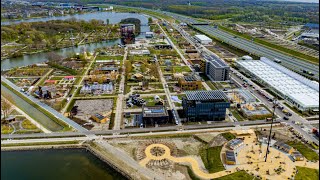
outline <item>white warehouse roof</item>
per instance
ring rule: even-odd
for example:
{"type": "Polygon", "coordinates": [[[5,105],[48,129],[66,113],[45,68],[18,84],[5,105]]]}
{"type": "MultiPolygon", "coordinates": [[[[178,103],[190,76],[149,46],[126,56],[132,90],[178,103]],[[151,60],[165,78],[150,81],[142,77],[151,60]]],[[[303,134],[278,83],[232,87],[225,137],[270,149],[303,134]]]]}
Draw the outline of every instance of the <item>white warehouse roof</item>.
{"type": "Polygon", "coordinates": [[[201,41],[212,41],[212,39],[211,39],[205,35],[195,35],[196,38],[201,41]]]}
{"type": "Polygon", "coordinates": [[[319,108],[319,91],[316,90],[299,81],[275,68],[268,64],[260,60],[247,60],[245,61],[238,61],[237,63],[244,68],[249,71],[269,85],[289,98],[294,101],[301,106],[305,108],[319,108]]]}

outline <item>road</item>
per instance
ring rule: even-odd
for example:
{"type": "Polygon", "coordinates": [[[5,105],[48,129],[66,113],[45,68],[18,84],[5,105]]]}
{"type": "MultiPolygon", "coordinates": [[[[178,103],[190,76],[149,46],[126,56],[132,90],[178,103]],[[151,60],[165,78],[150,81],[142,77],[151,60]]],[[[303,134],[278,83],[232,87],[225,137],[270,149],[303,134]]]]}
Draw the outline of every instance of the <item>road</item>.
{"type": "Polygon", "coordinates": [[[259,56],[266,57],[272,60],[275,58],[279,59],[283,62],[280,64],[297,72],[301,73],[301,69],[305,69],[310,71],[316,74],[312,78],[319,80],[319,67],[316,65],[297,58],[266,47],[245,39],[238,37],[235,38],[235,35],[231,34],[209,25],[191,25],[195,23],[200,23],[200,22],[188,17],[180,15],[174,13],[166,12],[166,14],[174,18],[187,23],[199,30],[208,34],[222,41],[235,47],[255,55],[259,56]]]}
{"type": "Polygon", "coordinates": [[[96,56],[99,54],[97,53],[92,59],[86,70],[82,75],[80,78],[82,79],[77,83],[79,84],[75,84],[74,87],[76,88],[73,93],[69,100],[62,110],[61,109],[61,114],[64,114],[72,101],[74,98],[76,94],[77,90],[77,89],[81,87],[81,84],[91,68],[92,65],[94,64],[96,56]]]}
{"type": "Polygon", "coordinates": [[[122,118],[123,106],[124,96],[126,96],[122,93],[124,93],[125,81],[125,60],[127,59],[128,51],[127,47],[125,47],[125,54],[124,54],[122,67],[121,80],[119,86],[119,92],[116,105],[116,110],[114,122],[114,126],[113,129],[115,130],[119,130],[121,126],[123,117],[122,118]]]}
{"type": "MultiPolygon", "coordinates": [[[[204,132],[214,130],[231,130],[235,128],[254,128],[259,126],[270,127],[270,122],[266,122],[265,120],[259,120],[255,121],[250,121],[228,122],[213,122],[210,124],[184,125],[181,127],[173,126],[169,126],[145,128],[133,128],[117,130],[92,131],[88,131],[89,134],[98,136],[101,135],[112,135],[117,134],[117,135],[121,134],[125,135],[132,134],[151,133],[159,132],[166,133],[170,134],[179,132],[183,133],[187,133],[196,131],[200,131],[204,132]]],[[[23,139],[23,138],[27,139],[32,138],[32,139],[41,138],[54,138],[77,137],[84,137],[85,135],[80,132],[54,132],[52,133],[45,133],[23,134],[15,134],[9,135],[5,134],[1,134],[1,139],[23,139]]],[[[280,120],[274,123],[278,124],[286,121],[280,120]]]]}
{"type": "MultiPolygon", "coordinates": [[[[268,101],[264,96],[260,95],[257,91],[258,90],[262,91],[263,93],[264,94],[271,98],[275,98],[274,97],[262,88],[248,78],[243,75],[235,70],[236,69],[231,68],[231,71],[236,72],[230,74],[232,80],[233,80],[239,84],[243,84],[245,79],[248,83],[249,83],[253,85],[251,88],[249,85],[246,89],[250,91],[253,94],[264,104],[270,109],[274,109],[271,107],[273,106],[272,102],[268,101]],[[240,77],[242,77],[243,81],[240,77]]],[[[299,122],[305,126],[308,130],[309,131],[313,128],[309,121],[308,121],[301,117],[293,111],[280,101],[278,101],[279,105],[283,106],[288,111],[292,114],[289,121],[287,121],[292,127],[306,138],[306,140],[315,142],[318,146],[319,144],[319,140],[315,138],[313,134],[310,134],[303,129],[299,126],[295,125],[292,121],[299,122]]],[[[275,110],[275,114],[280,117],[281,120],[286,115],[280,109],[276,108],[275,110]]]]}
{"type": "MultiPolygon", "coordinates": [[[[209,51],[206,47],[200,45],[201,49],[201,50],[196,46],[195,47],[196,42],[190,35],[177,25],[173,24],[173,27],[178,30],[183,37],[190,43],[203,55],[204,53],[209,55],[211,54],[216,56],[213,52],[209,51]]],[[[308,121],[301,117],[290,109],[291,108],[287,108],[288,111],[292,113],[292,115],[290,118],[290,122],[295,121],[299,122],[306,126],[309,132],[312,128],[312,127],[308,121]]],[[[315,138],[313,134],[310,134],[301,128],[301,127],[291,123],[290,125],[297,131],[305,137],[308,141],[312,141],[316,143],[317,144],[319,144],[319,140],[315,138]]],[[[268,106],[269,109],[272,109],[273,104],[264,97],[257,93],[257,91],[253,89],[249,86],[248,89],[263,103],[268,106]]],[[[236,70],[232,68],[230,68],[230,69],[241,77],[246,80],[252,84],[254,84],[255,89],[258,89],[264,92],[264,94],[268,94],[269,97],[274,97],[271,95],[249,79],[244,76],[236,70]]],[[[241,84],[245,82],[244,81],[236,76],[235,74],[231,73],[230,75],[233,80],[241,87],[241,84]]],[[[285,115],[281,110],[277,109],[276,109],[274,113],[282,119],[285,115]]],[[[278,102],[281,106],[286,107],[282,102],[278,102]]],[[[234,117],[233,120],[235,120],[234,117]]]]}

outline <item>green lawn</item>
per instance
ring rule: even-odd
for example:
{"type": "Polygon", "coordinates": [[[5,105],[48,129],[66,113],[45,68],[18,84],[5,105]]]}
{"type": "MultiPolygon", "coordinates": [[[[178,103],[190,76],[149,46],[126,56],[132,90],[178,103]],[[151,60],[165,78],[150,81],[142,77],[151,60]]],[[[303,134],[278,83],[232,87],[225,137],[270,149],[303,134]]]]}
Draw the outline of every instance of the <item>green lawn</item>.
{"type": "Polygon", "coordinates": [[[311,160],[319,160],[319,158],[318,154],[308,147],[300,142],[296,142],[298,143],[292,141],[288,141],[290,142],[287,142],[287,144],[298,150],[306,159],[311,160]]]}
{"type": "Polygon", "coordinates": [[[38,129],[36,128],[38,127],[33,124],[28,120],[24,120],[22,123],[22,127],[25,129],[38,129]]]}
{"type": "Polygon", "coordinates": [[[96,60],[123,60],[123,56],[112,56],[104,55],[100,55],[96,57],[96,60]]]}
{"type": "Polygon", "coordinates": [[[225,169],[222,162],[221,161],[220,155],[222,147],[222,146],[213,147],[209,147],[209,148],[206,146],[200,149],[200,155],[203,162],[206,168],[209,172],[209,173],[213,173],[225,170],[225,169]]]}
{"type": "Polygon", "coordinates": [[[214,85],[209,79],[207,82],[206,80],[206,84],[212,89],[210,90],[217,90],[217,89],[214,85]]]}
{"type": "Polygon", "coordinates": [[[233,134],[229,132],[225,133],[220,134],[223,136],[223,137],[229,141],[237,137],[233,134]]]}
{"type": "Polygon", "coordinates": [[[1,125],[1,134],[9,134],[13,132],[13,128],[9,125],[1,125]]]}
{"type": "Polygon", "coordinates": [[[234,173],[233,173],[229,175],[224,176],[219,178],[214,179],[216,180],[251,180],[258,179],[253,176],[249,174],[244,171],[239,171],[234,173]]]}
{"type": "Polygon", "coordinates": [[[244,121],[245,120],[243,116],[240,114],[239,113],[237,110],[230,110],[230,111],[235,118],[239,121],[244,121]]]}
{"type": "Polygon", "coordinates": [[[319,170],[315,169],[308,168],[304,167],[300,167],[298,166],[296,167],[298,171],[298,172],[295,177],[295,180],[318,180],[319,178],[319,170]]]}
{"type": "Polygon", "coordinates": [[[173,72],[176,73],[187,72],[191,72],[190,68],[187,66],[173,66],[173,72]]]}

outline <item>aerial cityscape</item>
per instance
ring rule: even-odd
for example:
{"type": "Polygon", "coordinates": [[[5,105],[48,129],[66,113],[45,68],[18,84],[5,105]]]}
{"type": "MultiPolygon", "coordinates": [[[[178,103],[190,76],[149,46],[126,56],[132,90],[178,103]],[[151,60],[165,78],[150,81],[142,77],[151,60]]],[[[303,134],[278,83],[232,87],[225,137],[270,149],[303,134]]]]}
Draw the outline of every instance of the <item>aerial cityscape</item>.
{"type": "Polygon", "coordinates": [[[10,180],[25,179],[40,180],[44,179],[117,180],[131,179],[140,180],[250,180],[254,179],[271,180],[319,180],[319,2],[302,0],[172,0],[73,0],[69,1],[51,0],[1,0],[1,179],[10,180]]]}

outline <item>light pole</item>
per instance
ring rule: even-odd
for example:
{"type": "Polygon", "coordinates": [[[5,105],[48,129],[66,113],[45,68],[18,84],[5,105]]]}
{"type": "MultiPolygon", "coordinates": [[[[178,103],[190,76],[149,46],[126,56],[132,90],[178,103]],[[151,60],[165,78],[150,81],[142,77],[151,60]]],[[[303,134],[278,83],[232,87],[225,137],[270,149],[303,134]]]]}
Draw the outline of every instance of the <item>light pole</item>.
{"type": "Polygon", "coordinates": [[[265,157],[265,163],[267,160],[267,158],[269,150],[269,146],[271,138],[272,128],[275,110],[277,103],[277,101],[275,97],[273,100],[273,111],[271,121],[271,126],[268,139],[267,149],[265,157]]]}

